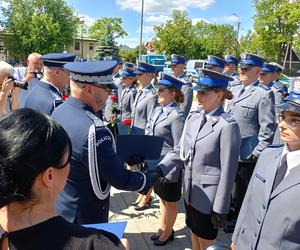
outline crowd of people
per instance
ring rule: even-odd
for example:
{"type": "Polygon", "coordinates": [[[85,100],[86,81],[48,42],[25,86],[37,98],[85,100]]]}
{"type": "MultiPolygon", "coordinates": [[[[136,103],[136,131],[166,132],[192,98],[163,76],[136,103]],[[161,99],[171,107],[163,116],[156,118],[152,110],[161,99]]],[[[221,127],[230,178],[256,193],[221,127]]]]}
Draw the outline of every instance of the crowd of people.
{"type": "Polygon", "coordinates": [[[172,54],[171,59],[172,75],[157,72],[156,66],[143,62],[134,65],[112,55],[99,62],[74,62],[75,55],[67,53],[54,53],[43,55],[35,53],[28,56],[28,67],[14,68],[4,62],[0,62],[0,222],[3,232],[0,249],[129,249],[127,241],[105,231],[85,228],[79,225],[108,222],[110,187],[140,193],[132,204],[137,212],[147,209],[151,206],[153,192],[159,197],[160,209],[159,226],[150,238],[155,246],[163,246],[174,240],[174,226],[178,211],[177,203],[183,197],[185,207],[186,225],[190,230],[193,250],[218,249],[226,248],[215,243],[218,231],[222,229],[228,233],[233,233],[231,249],[300,249],[300,205],[296,202],[300,189],[300,96],[300,90],[290,90],[278,80],[284,67],[276,63],[268,61],[257,55],[244,52],[239,58],[227,54],[224,58],[209,55],[204,69],[198,69],[198,78],[190,77],[185,70],[187,59],[180,55],[172,54]],[[122,135],[153,137],[157,136],[163,138],[162,151],[157,159],[145,160],[146,156],[130,152],[132,157],[124,162],[120,158],[116,149],[116,137],[122,135]],[[15,81],[28,83],[28,90],[20,89],[15,81]],[[37,235],[39,240],[32,242],[26,239],[37,235]],[[197,109],[192,110],[192,103],[197,100],[197,109]],[[69,92],[67,99],[62,96],[67,88],[69,92]]]}

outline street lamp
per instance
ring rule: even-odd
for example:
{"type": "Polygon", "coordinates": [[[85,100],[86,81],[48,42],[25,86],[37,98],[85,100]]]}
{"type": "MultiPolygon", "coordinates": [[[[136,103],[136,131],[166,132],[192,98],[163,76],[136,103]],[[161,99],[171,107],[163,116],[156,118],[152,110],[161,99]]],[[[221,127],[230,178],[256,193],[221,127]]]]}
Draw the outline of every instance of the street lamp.
{"type": "Polygon", "coordinates": [[[241,24],[240,20],[240,16],[234,13],[232,14],[238,18],[237,25],[237,36],[236,40],[237,44],[236,49],[236,56],[238,56],[238,50],[239,40],[239,36],[240,24],[241,24]]]}
{"type": "Polygon", "coordinates": [[[139,56],[139,61],[141,61],[142,48],[143,28],[143,23],[144,7],[144,0],[142,0],[142,3],[141,16],[140,32],[140,41],[139,56]]]}
{"type": "Polygon", "coordinates": [[[83,61],[83,28],[84,20],[83,17],[80,21],[81,27],[81,58],[83,61]]]}

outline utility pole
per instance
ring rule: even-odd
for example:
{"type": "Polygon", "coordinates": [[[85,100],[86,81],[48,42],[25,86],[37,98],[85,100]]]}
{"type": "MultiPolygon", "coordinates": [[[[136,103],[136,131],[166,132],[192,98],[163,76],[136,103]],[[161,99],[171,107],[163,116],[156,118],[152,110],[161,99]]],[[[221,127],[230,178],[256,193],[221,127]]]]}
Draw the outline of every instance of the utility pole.
{"type": "Polygon", "coordinates": [[[239,56],[238,53],[239,42],[239,38],[240,24],[241,24],[240,20],[240,16],[234,13],[232,14],[238,18],[237,25],[237,31],[236,46],[236,54],[237,58],[239,56]]]}
{"type": "Polygon", "coordinates": [[[140,41],[139,56],[139,61],[141,61],[142,48],[143,44],[142,42],[143,38],[143,24],[144,8],[144,0],[142,0],[141,17],[140,32],[140,41]]]}

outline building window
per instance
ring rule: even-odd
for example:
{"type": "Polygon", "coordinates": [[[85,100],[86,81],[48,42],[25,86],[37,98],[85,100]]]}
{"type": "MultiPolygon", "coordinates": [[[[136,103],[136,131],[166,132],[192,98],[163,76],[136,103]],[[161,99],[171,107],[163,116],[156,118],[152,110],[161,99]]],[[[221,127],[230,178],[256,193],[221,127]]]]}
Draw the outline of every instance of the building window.
{"type": "Polygon", "coordinates": [[[80,50],[80,43],[79,42],[75,42],[75,50],[80,50]]]}
{"type": "Polygon", "coordinates": [[[94,50],[94,46],[93,43],[89,43],[89,50],[92,51],[94,50]]]}

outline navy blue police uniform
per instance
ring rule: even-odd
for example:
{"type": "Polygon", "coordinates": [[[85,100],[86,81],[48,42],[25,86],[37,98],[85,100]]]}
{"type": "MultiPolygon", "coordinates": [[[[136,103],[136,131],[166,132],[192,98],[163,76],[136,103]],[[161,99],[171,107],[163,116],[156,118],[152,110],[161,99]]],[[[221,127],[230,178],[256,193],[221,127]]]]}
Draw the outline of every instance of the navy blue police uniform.
{"type": "MultiPolygon", "coordinates": [[[[57,212],[71,222],[81,224],[108,222],[110,186],[125,190],[134,190],[146,192],[150,189],[151,183],[149,178],[144,174],[140,172],[132,172],[125,169],[116,152],[114,139],[111,133],[99,118],[95,115],[95,111],[86,103],[78,99],[71,96],[66,102],[61,105],[53,112],[52,117],[62,125],[69,135],[73,145],[70,172],[64,190],[59,196],[57,202],[57,212]]],[[[64,66],[66,70],[70,71],[70,77],[74,84],[89,84],[98,87],[110,88],[113,84],[112,71],[116,65],[116,61],[102,61],[100,62],[85,62],[71,63],[64,66]]]]}
{"type": "MultiPolygon", "coordinates": [[[[63,101],[62,102],[62,97],[59,89],[53,83],[49,82],[42,78],[41,80],[34,80],[34,86],[27,96],[24,107],[27,108],[31,108],[38,111],[51,115],[55,108],[60,105],[63,101]]],[[[67,63],[75,61],[75,55],[67,53],[52,53],[50,54],[46,54],[41,57],[43,61],[45,67],[50,67],[61,68],[67,63]]]]}
{"type": "MultiPolygon", "coordinates": [[[[192,87],[192,83],[187,74],[184,70],[181,75],[176,76],[176,78],[184,83],[182,86],[181,91],[183,92],[184,96],[184,101],[181,105],[180,103],[180,107],[182,110],[185,118],[187,117],[191,109],[193,101],[193,94],[192,87]]],[[[182,56],[174,54],[172,54],[171,57],[171,65],[175,65],[182,64],[186,65],[187,64],[187,60],[182,56]]]]}

